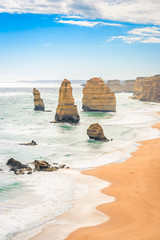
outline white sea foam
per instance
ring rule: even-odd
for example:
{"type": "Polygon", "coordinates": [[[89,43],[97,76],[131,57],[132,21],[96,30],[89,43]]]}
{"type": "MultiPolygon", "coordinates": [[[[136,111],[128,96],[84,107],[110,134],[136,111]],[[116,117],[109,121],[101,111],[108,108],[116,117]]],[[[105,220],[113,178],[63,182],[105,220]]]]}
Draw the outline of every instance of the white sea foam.
{"type": "Polygon", "coordinates": [[[88,113],[81,110],[82,87],[77,87],[73,88],[73,92],[79,111],[81,120],[78,125],[72,125],[63,123],[57,124],[49,124],[54,118],[58,97],[59,89],[52,84],[52,88],[41,88],[41,95],[45,103],[46,109],[51,109],[53,112],[37,112],[33,111],[33,103],[32,88],[25,88],[0,89],[0,101],[2,108],[0,116],[0,128],[1,132],[0,139],[0,168],[4,169],[4,172],[0,172],[0,225],[2,228],[0,232],[2,239],[6,239],[12,235],[43,223],[61,214],[71,207],[75,199],[83,196],[87,191],[86,186],[75,181],[73,177],[64,175],[63,172],[49,173],[35,173],[31,175],[20,176],[16,176],[9,172],[5,162],[12,157],[24,163],[32,162],[36,159],[52,162],[64,163],[72,168],[81,169],[94,167],[100,165],[122,161],[129,157],[131,152],[135,151],[137,145],[136,141],[159,137],[159,131],[150,127],[155,123],[160,121],[157,113],[160,108],[160,104],[141,102],[129,98],[131,94],[124,93],[116,94],[117,100],[117,113],[88,113]],[[98,142],[89,140],[86,131],[89,125],[95,122],[100,123],[103,127],[106,137],[114,140],[109,142],[98,142]],[[39,145],[33,147],[18,145],[22,143],[30,142],[33,138],[39,145]]]}
{"type": "MultiPolygon", "coordinates": [[[[75,199],[79,198],[85,195],[88,190],[86,186],[77,182],[72,177],[68,177],[60,172],[53,173],[42,173],[38,172],[32,175],[18,176],[16,181],[19,192],[15,193],[14,197],[9,198],[1,202],[0,207],[0,239],[4,239],[12,237],[15,233],[19,233],[27,229],[31,229],[36,226],[54,218],[62,214],[71,207],[75,199]]],[[[12,191],[16,190],[12,187],[10,182],[10,189],[6,186],[5,191],[12,191]]]]}

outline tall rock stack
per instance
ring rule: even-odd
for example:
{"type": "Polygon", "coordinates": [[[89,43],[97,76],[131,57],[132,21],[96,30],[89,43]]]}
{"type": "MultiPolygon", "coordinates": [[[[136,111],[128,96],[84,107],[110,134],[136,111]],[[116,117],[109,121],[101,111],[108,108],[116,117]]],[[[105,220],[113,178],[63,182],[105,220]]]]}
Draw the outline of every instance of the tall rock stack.
{"type": "Polygon", "coordinates": [[[160,102],[160,75],[154,75],[156,76],[148,77],[140,77],[136,79],[134,90],[134,94],[133,98],[136,99],[138,99],[142,101],[159,102],[160,102]]]}
{"type": "Polygon", "coordinates": [[[119,80],[108,80],[107,82],[107,86],[115,93],[121,93],[122,92],[122,88],[121,84],[119,80]]]}
{"type": "Polygon", "coordinates": [[[59,92],[59,102],[58,106],[56,110],[55,120],[59,122],[67,122],[74,123],[79,122],[80,118],[78,112],[77,107],[74,103],[74,99],[72,95],[72,91],[71,82],[66,79],[64,79],[61,85],[59,92]]]}
{"type": "Polygon", "coordinates": [[[44,111],[45,107],[44,104],[43,99],[41,99],[39,90],[35,88],[33,89],[34,101],[34,110],[37,111],[44,111]]]}
{"type": "Polygon", "coordinates": [[[134,90],[135,80],[127,80],[125,81],[124,81],[122,86],[123,90],[123,92],[135,93],[134,92],[134,90]]]}
{"type": "Polygon", "coordinates": [[[82,107],[84,111],[94,111],[111,112],[115,112],[116,110],[116,100],[115,95],[110,88],[106,86],[105,82],[100,78],[95,77],[89,80],[88,80],[83,89],[83,92],[82,107]]]}

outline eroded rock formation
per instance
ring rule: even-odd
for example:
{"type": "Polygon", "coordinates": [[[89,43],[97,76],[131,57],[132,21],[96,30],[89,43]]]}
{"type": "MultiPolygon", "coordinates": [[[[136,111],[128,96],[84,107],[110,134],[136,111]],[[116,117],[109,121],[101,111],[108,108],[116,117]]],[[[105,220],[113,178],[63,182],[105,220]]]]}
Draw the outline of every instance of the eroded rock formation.
{"type": "Polygon", "coordinates": [[[107,86],[115,93],[121,93],[122,91],[122,86],[120,81],[118,80],[108,80],[107,82],[107,86]]]}
{"type": "Polygon", "coordinates": [[[140,77],[136,79],[134,90],[134,94],[133,98],[136,99],[138,99],[142,101],[159,102],[160,102],[160,75],[154,75],[156,76],[148,77],[140,77]]]}
{"type": "Polygon", "coordinates": [[[104,135],[102,127],[97,123],[93,123],[95,124],[91,124],[87,130],[87,135],[88,135],[90,139],[92,139],[100,141],[109,141],[104,135]]]}
{"type": "Polygon", "coordinates": [[[58,106],[56,110],[55,120],[58,122],[66,122],[75,123],[79,122],[80,118],[78,112],[77,107],[74,103],[74,99],[72,95],[72,91],[71,82],[66,79],[64,79],[61,85],[59,92],[59,101],[58,106]]]}
{"type": "Polygon", "coordinates": [[[134,90],[135,80],[128,80],[124,81],[122,86],[123,92],[135,93],[134,92],[134,90]]]}
{"type": "Polygon", "coordinates": [[[44,104],[43,99],[41,99],[39,90],[35,88],[33,89],[34,101],[34,110],[37,111],[44,111],[45,107],[44,104]]]}
{"type": "Polygon", "coordinates": [[[96,111],[111,112],[115,112],[116,110],[116,100],[115,95],[110,88],[106,86],[105,82],[100,78],[95,77],[89,80],[88,80],[83,89],[83,92],[82,107],[84,111],[96,111]]]}

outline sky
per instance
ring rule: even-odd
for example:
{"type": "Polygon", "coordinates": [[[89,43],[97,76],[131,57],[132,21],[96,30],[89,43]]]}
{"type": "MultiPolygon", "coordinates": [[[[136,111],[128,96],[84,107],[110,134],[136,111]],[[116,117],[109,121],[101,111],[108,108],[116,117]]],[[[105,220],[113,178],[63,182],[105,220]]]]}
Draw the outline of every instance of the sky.
{"type": "Polygon", "coordinates": [[[87,80],[95,76],[101,77],[105,80],[114,79],[127,80],[142,76],[150,76],[160,74],[160,0],[0,0],[0,82],[9,82],[23,80],[61,80],[65,78],[72,80],[87,80]]]}

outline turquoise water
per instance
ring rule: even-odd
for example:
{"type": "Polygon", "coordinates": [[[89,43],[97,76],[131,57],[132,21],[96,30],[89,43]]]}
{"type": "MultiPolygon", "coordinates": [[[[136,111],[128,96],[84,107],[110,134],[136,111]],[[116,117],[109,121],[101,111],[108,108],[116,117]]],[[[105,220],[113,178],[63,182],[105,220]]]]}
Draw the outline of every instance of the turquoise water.
{"type": "Polygon", "coordinates": [[[70,208],[75,200],[86,193],[87,189],[85,185],[75,181],[76,180],[60,171],[53,173],[35,173],[31,175],[17,176],[8,171],[6,164],[7,160],[12,157],[24,163],[32,162],[37,159],[52,162],[64,163],[75,170],[89,168],[104,164],[122,161],[129,157],[131,152],[135,150],[137,145],[136,141],[158,137],[158,130],[149,127],[160,120],[157,113],[160,109],[160,104],[153,103],[140,102],[129,97],[133,94],[123,93],[116,94],[117,104],[117,112],[113,113],[83,112],[81,107],[82,103],[82,88],[77,84],[73,84],[73,93],[78,109],[80,116],[80,123],[76,125],[72,125],[63,123],[51,124],[50,121],[54,120],[55,112],[57,105],[60,84],[46,85],[41,84],[38,86],[24,86],[8,88],[0,88],[0,166],[3,170],[0,174],[0,239],[11,239],[13,235],[34,227],[56,217],[70,208]],[[113,138],[112,142],[98,142],[88,139],[86,132],[89,125],[96,122],[102,125],[107,138],[113,138]],[[52,112],[37,112],[33,111],[33,101],[32,88],[37,87],[40,91],[45,104],[46,110],[52,110],[52,112]],[[39,145],[32,147],[19,145],[19,143],[29,142],[34,139],[39,145]]]}

